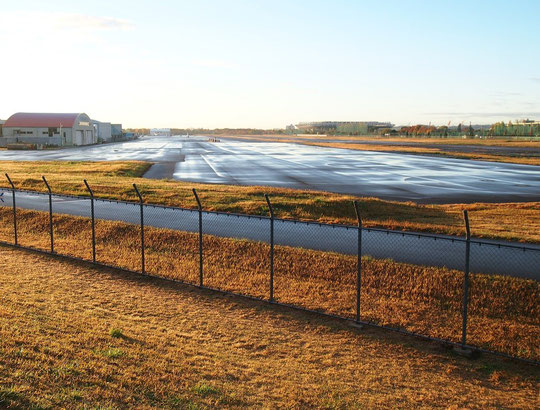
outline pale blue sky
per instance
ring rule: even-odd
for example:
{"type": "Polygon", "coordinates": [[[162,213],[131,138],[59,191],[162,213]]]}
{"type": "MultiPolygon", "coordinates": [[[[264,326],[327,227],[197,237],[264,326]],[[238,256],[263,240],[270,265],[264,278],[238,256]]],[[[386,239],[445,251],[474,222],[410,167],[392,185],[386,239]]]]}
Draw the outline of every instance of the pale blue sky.
{"type": "Polygon", "coordinates": [[[15,111],[83,111],[97,119],[123,123],[127,127],[279,127],[302,121],[333,120],[367,120],[390,121],[397,124],[465,122],[482,123],[528,117],[540,119],[540,1],[275,1],[141,1],[58,1],[0,0],[0,96],[0,118],[5,119],[15,111]]]}

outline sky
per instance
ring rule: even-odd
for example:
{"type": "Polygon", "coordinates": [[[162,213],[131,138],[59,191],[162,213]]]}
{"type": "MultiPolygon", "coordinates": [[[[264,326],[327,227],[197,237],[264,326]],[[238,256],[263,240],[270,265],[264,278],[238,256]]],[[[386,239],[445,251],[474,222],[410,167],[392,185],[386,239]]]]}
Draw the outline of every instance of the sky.
{"type": "Polygon", "coordinates": [[[124,127],[278,128],[304,121],[388,121],[400,125],[422,123],[445,124],[472,123],[482,124],[526,118],[540,118],[540,1],[456,0],[405,1],[331,0],[244,0],[186,0],[68,0],[0,0],[0,119],[5,119],[15,112],[84,112],[97,120],[123,123],[124,127]]]}

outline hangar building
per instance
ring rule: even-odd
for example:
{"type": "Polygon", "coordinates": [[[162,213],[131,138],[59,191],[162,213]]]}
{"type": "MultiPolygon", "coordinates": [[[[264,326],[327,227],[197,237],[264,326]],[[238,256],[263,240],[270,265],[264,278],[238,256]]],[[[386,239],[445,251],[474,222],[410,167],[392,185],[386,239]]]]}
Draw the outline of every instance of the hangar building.
{"type": "Polygon", "coordinates": [[[121,140],[123,135],[122,129],[122,125],[120,124],[111,124],[111,131],[113,140],[121,140]]]}
{"type": "Polygon", "coordinates": [[[3,127],[3,135],[1,145],[6,146],[7,144],[20,143],[34,144],[40,146],[58,146],[87,145],[97,143],[97,134],[95,129],[89,116],[83,113],[16,113],[7,119],[3,127]]]}
{"type": "Polygon", "coordinates": [[[110,122],[101,122],[96,120],[92,120],[92,123],[96,132],[98,142],[110,142],[112,139],[112,127],[110,122]]]}

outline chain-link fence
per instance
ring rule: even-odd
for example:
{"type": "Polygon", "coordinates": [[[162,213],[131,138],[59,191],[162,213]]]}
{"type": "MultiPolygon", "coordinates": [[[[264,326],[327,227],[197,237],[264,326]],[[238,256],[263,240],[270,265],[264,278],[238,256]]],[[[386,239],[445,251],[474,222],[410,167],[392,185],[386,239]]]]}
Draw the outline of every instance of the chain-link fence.
{"type": "Polygon", "coordinates": [[[314,311],[444,341],[467,348],[482,349],[536,362],[540,361],[540,246],[488,240],[471,239],[469,231],[465,238],[363,227],[357,204],[358,226],[351,226],[280,219],[274,215],[270,199],[266,197],[269,213],[267,217],[206,211],[195,191],[197,210],[148,204],[134,185],[134,196],[139,202],[119,201],[94,197],[91,187],[87,183],[88,197],[73,196],[17,190],[14,186],[0,189],[0,242],[83,259],[96,263],[144,273],[314,311]]]}

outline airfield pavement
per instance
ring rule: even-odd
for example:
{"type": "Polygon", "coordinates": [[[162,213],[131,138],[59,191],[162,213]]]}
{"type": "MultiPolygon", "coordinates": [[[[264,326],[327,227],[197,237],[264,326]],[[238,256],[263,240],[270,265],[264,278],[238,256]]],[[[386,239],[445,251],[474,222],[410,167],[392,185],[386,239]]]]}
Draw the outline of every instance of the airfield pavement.
{"type": "Polygon", "coordinates": [[[320,190],[354,195],[378,197],[382,199],[430,203],[513,202],[540,201],[540,169],[536,166],[445,158],[429,156],[316,147],[290,143],[225,140],[211,143],[207,137],[174,136],[170,137],[145,137],[129,142],[39,151],[0,151],[0,160],[37,160],[48,161],[59,160],[84,161],[142,160],[155,163],[144,177],[156,179],[168,178],[183,181],[224,184],[272,186],[299,189],[320,190]]]}

